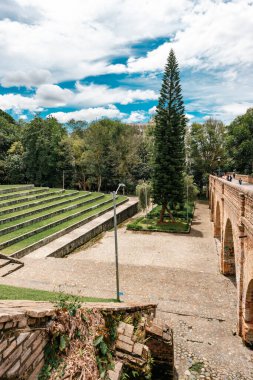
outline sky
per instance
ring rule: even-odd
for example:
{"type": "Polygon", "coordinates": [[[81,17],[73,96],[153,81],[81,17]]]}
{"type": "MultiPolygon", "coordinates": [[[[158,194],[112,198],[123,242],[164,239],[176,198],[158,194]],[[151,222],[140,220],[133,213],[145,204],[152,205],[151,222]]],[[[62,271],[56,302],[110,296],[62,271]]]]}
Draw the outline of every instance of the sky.
{"type": "Polygon", "coordinates": [[[145,123],[154,115],[161,85],[164,68],[170,49],[174,49],[179,64],[182,88],[187,116],[190,122],[203,122],[210,116],[228,123],[253,105],[253,1],[241,0],[61,0],[0,0],[0,108],[18,119],[30,120],[37,112],[43,116],[54,115],[62,124],[72,119],[90,121],[105,117],[116,118],[128,123],[145,123]]]}

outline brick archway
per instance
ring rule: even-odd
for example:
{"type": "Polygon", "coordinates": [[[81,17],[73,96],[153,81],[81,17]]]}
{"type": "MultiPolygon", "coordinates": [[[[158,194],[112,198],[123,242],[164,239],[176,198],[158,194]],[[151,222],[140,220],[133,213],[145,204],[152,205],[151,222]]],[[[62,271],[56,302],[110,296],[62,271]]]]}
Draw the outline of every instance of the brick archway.
{"type": "Polygon", "coordinates": [[[214,230],[214,237],[220,240],[221,240],[221,210],[219,202],[217,202],[215,213],[215,217],[214,230]]]}
{"type": "Polygon", "coordinates": [[[250,282],[249,282],[246,294],[245,306],[244,313],[244,320],[243,333],[243,337],[245,342],[253,347],[253,280],[252,278],[250,282]]]}
{"type": "Polygon", "coordinates": [[[234,238],[232,225],[230,219],[227,219],[225,226],[223,243],[221,259],[222,261],[221,263],[222,273],[229,276],[236,275],[235,253],[234,242],[234,238]]]}

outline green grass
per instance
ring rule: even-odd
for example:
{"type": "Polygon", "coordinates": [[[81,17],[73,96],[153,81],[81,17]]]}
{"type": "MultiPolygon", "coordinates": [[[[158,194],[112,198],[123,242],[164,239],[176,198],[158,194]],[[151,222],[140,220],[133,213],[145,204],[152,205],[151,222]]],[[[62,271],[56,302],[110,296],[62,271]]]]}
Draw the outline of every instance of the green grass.
{"type": "Polygon", "coordinates": [[[29,184],[25,185],[27,184],[20,185],[16,184],[18,185],[0,185],[0,190],[3,189],[7,189],[11,188],[10,189],[14,188],[18,187],[16,188],[21,188],[25,186],[29,186],[29,184]]]}
{"type": "MultiPolygon", "coordinates": [[[[12,286],[4,285],[0,285],[0,300],[22,300],[45,301],[49,301],[53,302],[58,301],[62,293],[58,292],[54,292],[25,288],[21,288],[12,286]]],[[[114,299],[94,298],[92,297],[78,297],[80,301],[85,302],[118,302],[114,299]]]]}
{"type": "MultiPolygon", "coordinates": [[[[112,206],[112,203],[108,203],[110,204],[107,204],[92,210],[82,215],[65,222],[61,223],[61,224],[36,234],[19,242],[12,245],[1,250],[1,253],[8,255],[9,255],[18,251],[35,243],[44,238],[62,230],[72,225],[84,220],[90,216],[97,214],[102,211],[106,211],[108,209],[112,206]]],[[[118,203],[128,198],[123,196],[119,196],[116,202],[118,203]]],[[[107,195],[104,197],[110,197],[111,199],[111,195],[107,195]]],[[[48,222],[48,220],[45,221],[48,222]]],[[[90,203],[89,206],[91,205],[90,203]]]]}
{"type": "MultiPolygon", "coordinates": [[[[0,231],[3,229],[20,224],[20,223],[35,219],[43,216],[50,215],[51,213],[59,211],[68,207],[75,206],[73,205],[81,207],[85,201],[90,201],[97,198],[99,194],[100,193],[92,193],[92,194],[84,198],[86,199],[74,198],[70,198],[68,204],[60,205],[53,207],[48,210],[43,211],[42,209],[37,207],[37,212],[31,215],[26,216],[22,217],[22,221],[18,220],[7,222],[3,224],[0,225],[0,231]]],[[[78,211],[78,207],[74,210],[78,211]]],[[[25,211],[32,211],[29,209],[25,211]]],[[[60,214],[63,215],[64,213],[60,214]]]]}
{"type": "MultiPolygon", "coordinates": [[[[29,193],[32,195],[26,194],[28,195],[24,195],[14,198],[7,199],[0,201],[0,208],[10,202],[16,202],[21,203],[19,202],[23,200],[26,201],[33,200],[37,199],[44,198],[48,197],[51,193],[51,191],[46,189],[44,191],[37,194],[29,193]],[[39,197],[41,198],[38,198],[39,197]]],[[[16,203],[12,203],[14,204],[16,203]]]]}

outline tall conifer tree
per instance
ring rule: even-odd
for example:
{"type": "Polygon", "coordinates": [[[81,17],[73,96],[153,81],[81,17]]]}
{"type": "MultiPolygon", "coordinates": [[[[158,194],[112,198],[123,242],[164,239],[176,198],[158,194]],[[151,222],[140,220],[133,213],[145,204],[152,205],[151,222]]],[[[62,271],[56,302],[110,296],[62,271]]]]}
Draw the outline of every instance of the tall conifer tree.
{"type": "Polygon", "coordinates": [[[156,124],[154,132],[155,141],[154,148],[153,187],[153,193],[154,203],[162,206],[160,217],[160,222],[164,221],[164,214],[166,210],[170,212],[168,204],[182,204],[184,199],[184,191],[183,172],[185,161],[185,155],[184,142],[186,123],[186,119],[184,113],[184,104],[181,90],[178,64],[173,50],[171,49],[166,65],[155,118],[156,124]]]}

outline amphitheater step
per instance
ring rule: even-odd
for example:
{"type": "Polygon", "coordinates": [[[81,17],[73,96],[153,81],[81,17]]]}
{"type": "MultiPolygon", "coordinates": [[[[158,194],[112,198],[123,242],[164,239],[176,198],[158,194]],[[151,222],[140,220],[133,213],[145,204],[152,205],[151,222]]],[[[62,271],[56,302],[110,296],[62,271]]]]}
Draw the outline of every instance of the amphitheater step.
{"type": "Polygon", "coordinates": [[[101,199],[105,196],[103,194],[95,197],[93,197],[84,201],[79,200],[79,202],[77,203],[64,208],[58,205],[54,207],[57,209],[43,215],[43,211],[37,211],[38,216],[31,218],[30,219],[28,215],[28,220],[24,221],[20,223],[16,223],[11,222],[12,225],[5,228],[4,229],[5,225],[0,225],[0,236],[7,234],[11,232],[27,226],[29,226],[41,221],[45,220],[72,210],[78,209],[83,206],[85,205],[101,199]]]}
{"type": "MultiPolygon", "coordinates": [[[[96,224],[97,218],[104,214],[113,209],[112,202],[108,205],[106,204],[98,209],[98,211],[94,210],[88,213],[88,216],[84,217],[82,216],[58,225],[52,233],[52,230],[47,230],[41,233],[37,234],[33,237],[26,239],[18,243],[4,249],[3,252],[11,257],[20,258],[24,256],[38,248],[42,247],[60,237],[69,233],[70,232],[75,230],[81,226],[86,224],[94,220],[96,224]]],[[[117,200],[117,208],[122,204],[127,202],[127,200],[124,196],[117,200]]]]}
{"type": "MultiPolygon", "coordinates": [[[[44,258],[49,256],[58,257],[63,257],[71,252],[75,249],[84,244],[96,236],[104,231],[108,230],[113,227],[113,217],[112,208],[106,212],[94,219],[85,224],[80,226],[69,232],[59,237],[37,249],[35,249],[26,257],[33,259],[39,259],[44,258]]],[[[118,224],[122,222],[136,213],[138,209],[138,202],[136,198],[133,198],[117,206],[117,220],[118,224]]],[[[15,257],[15,254],[11,256],[15,257]]]]}
{"type": "Polygon", "coordinates": [[[26,190],[33,189],[34,187],[34,185],[32,184],[28,185],[16,185],[10,186],[6,185],[0,185],[0,194],[10,193],[12,192],[16,192],[20,190],[26,190]]]}
{"type": "Polygon", "coordinates": [[[88,213],[88,212],[93,211],[98,208],[107,204],[107,203],[111,203],[111,198],[101,202],[94,205],[90,205],[84,209],[80,208],[79,212],[74,212],[69,215],[63,215],[65,214],[60,215],[60,218],[54,217],[43,223],[43,220],[38,222],[31,226],[28,226],[26,232],[23,230],[25,227],[18,229],[17,233],[11,232],[7,234],[0,237],[0,249],[3,249],[39,233],[60,225],[65,222],[70,221],[88,213]],[[15,237],[12,237],[14,233],[15,237]]]}
{"type": "Polygon", "coordinates": [[[80,192],[76,191],[69,191],[65,193],[64,190],[58,190],[52,191],[50,190],[46,199],[41,199],[43,200],[36,201],[36,199],[25,201],[19,202],[18,206],[16,206],[10,207],[10,205],[3,207],[0,206],[1,207],[0,212],[0,216],[5,215],[19,211],[26,209],[28,209],[33,206],[37,206],[43,204],[56,201],[57,200],[59,200],[64,197],[71,197],[75,194],[77,194],[80,192]]]}
{"type": "Polygon", "coordinates": [[[21,198],[25,196],[31,196],[35,194],[36,195],[40,193],[42,193],[49,190],[49,188],[47,187],[43,187],[39,188],[36,188],[30,189],[26,191],[20,191],[9,193],[5,193],[4,195],[0,195],[0,201],[2,204],[2,201],[11,199],[16,198],[18,201],[18,198],[21,198]]]}

